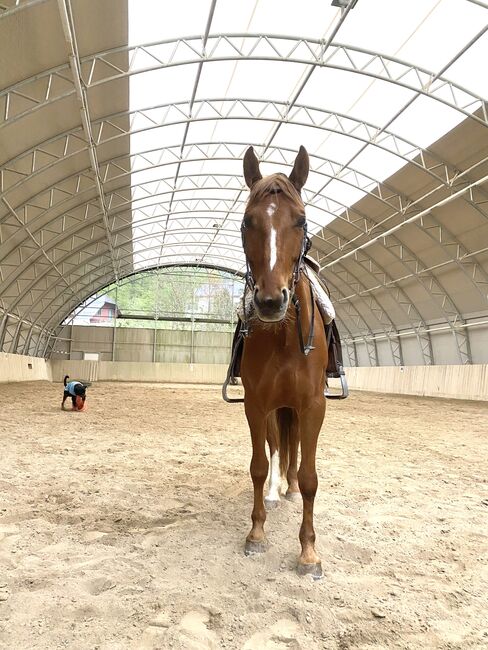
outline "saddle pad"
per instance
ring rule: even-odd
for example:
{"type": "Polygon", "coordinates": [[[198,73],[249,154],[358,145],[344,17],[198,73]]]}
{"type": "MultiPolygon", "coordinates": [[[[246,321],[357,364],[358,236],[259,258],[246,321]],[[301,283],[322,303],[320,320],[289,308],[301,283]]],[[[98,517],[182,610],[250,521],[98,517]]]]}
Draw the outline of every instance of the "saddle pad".
{"type": "Polygon", "coordinates": [[[335,310],[324,285],[320,278],[313,268],[309,266],[306,259],[306,263],[303,268],[305,274],[312,286],[313,293],[319,310],[326,325],[330,324],[335,318],[335,310]]]}

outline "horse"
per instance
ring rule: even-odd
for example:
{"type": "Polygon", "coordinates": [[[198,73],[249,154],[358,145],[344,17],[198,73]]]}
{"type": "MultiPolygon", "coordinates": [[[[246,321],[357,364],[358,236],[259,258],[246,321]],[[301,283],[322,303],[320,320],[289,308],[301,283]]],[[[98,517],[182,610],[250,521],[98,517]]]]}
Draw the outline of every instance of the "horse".
{"type": "Polygon", "coordinates": [[[299,575],[310,574],[317,578],[322,576],[321,561],[316,551],[313,518],[314,501],[317,489],[316,456],[317,439],[325,416],[325,371],[328,360],[327,337],[304,266],[304,257],[309,247],[305,207],[300,194],[309,174],[309,157],[303,145],[299,150],[289,177],[279,172],[263,178],[253,147],[248,148],[243,160],[244,177],[250,192],[241,226],[242,242],[246,260],[246,283],[250,306],[242,306],[249,314],[242,317],[243,345],[240,370],[242,383],[245,390],[244,407],[252,441],[252,456],[250,468],[254,491],[252,526],[245,543],[246,556],[266,552],[265,530],[266,508],[276,507],[280,502],[279,485],[281,476],[286,476],[287,484],[286,499],[303,501],[303,515],[299,535],[301,547],[297,568],[299,575]],[[271,466],[268,496],[263,500],[263,490],[269,467],[266,451],[266,440],[269,446],[271,466]],[[298,468],[298,448],[302,452],[298,468]]]}

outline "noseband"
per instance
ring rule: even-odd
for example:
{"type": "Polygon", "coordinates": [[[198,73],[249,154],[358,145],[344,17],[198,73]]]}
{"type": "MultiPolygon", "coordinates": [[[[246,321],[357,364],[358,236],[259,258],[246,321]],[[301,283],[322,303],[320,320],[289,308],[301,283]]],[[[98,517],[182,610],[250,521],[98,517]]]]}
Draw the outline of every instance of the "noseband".
{"type": "MultiPolygon", "coordinates": [[[[303,262],[305,256],[311,248],[311,241],[307,232],[307,225],[306,222],[302,225],[303,233],[300,254],[295,265],[292,276],[292,285],[290,289],[291,298],[295,308],[299,341],[301,352],[307,356],[314,347],[313,345],[314,327],[314,299],[312,286],[309,282],[312,308],[308,340],[306,345],[304,345],[300,314],[301,309],[299,301],[295,293],[295,288],[298,281],[303,262]]],[[[245,284],[254,296],[256,285],[250,266],[249,261],[246,254],[246,263],[245,284]]],[[[247,337],[249,333],[249,325],[246,317],[245,290],[243,296],[243,320],[241,322],[241,329],[239,334],[243,337],[247,337]]],[[[245,254],[245,226],[243,222],[241,225],[241,234],[242,246],[245,254]]]]}

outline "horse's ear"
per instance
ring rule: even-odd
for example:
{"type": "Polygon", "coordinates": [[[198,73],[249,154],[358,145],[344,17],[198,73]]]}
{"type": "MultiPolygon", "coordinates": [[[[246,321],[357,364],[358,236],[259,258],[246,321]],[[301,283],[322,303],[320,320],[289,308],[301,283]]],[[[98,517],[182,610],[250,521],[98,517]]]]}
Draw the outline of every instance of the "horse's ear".
{"type": "Polygon", "coordinates": [[[262,176],[259,169],[259,162],[255,154],[252,146],[247,150],[243,160],[244,175],[247,186],[251,189],[255,182],[262,179],[262,176]]]}
{"type": "Polygon", "coordinates": [[[305,184],[309,173],[309,157],[306,149],[301,145],[295,161],[293,169],[289,177],[289,179],[299,193],[305,184]]]}

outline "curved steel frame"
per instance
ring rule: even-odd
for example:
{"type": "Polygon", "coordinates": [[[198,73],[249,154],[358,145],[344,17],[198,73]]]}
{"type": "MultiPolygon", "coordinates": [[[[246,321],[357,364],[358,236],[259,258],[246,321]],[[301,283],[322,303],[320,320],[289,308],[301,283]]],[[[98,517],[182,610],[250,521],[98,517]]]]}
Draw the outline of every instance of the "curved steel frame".
{"type": "MultiPolygon", "coordinates": [[[[365,218],[361,214],[360,218],[366,225],[365,231],[361,227],[359,230],[365,233],[371,230],[371,228],[377,228],[381,226],[381,224],[377,224],[373,222],[368,223],[365,218]]],[[[132,187],[144,187],[145,184],[152,184],[156,183],[160,184],[163,183],[170,184],[167,182],[171,179],[157,179],[151,181],[147,183],[143,183],[139,185],[135,185],[132,187]]],[[[384,186],[388,191],[390,199],[387,203],[392,206],[391,197],[393,194],[393,190],[390,190],[384,186]]],[[[341,211],[343,210],[347,215],[347,209],[342,205],[336,201],[335,204],[340,207],[341,211]]],[[[208,199],[208,201],[214,200],[222,203],[226,203],[226,200],[220,199],[217,197],[214,199],[208,199]]],[[[223,175],[214,174],[210,176],[214,181],[218,177],[223,175]]],[[[190,189],[198,187],[198,183],[193,183],[190,189]]],[[[353,223],[356,227],[358,222],[354,223],[352,219],[348,219],[349,223],[353,223]]],[[[72,236],[72,232],[68,230],[67,236],[68,238],[72,236]]],[[[139,154],[134,154],[137,156],[142,156],[148,152],[143,152],[139,154]]],[[[367,179],[368,184],[371,184],[375,181],[367,179]]],[[[229,178],[236,179],[235,175],[229,175],[229,178]]],[[[175,189],[170,190],[173,198],[175,189]]],[[[352,208],[349,212],[354,214],[356,212],[352,208]]],[[[114,212],[114,215],[118,215],[120,212],[114,212]]],[[[120,176],[124,176],[128,172],[125,172],[120,176]]],[[[133,207],[135,202],[133,199],[132,203],[133,207]]],[[[184,178],[186,181],[189,177],[188,176],[184,178]]],[[[325,197],[327,201],[332,200],[325,197]]],[[[227,184],[224,184],[224,187],[227,188],[227,184]]],[[[327,161],[331,165],[335,164],[327,161]]],[[[203,174],[201,178],[206,178],[203,174]]],[[[319,207],[321,209],[317,204],[315,207],[319,207]]],[[[323,172],[317,172],[321,174],[323,172]]],[[[452,236],[450,236],[452,242],[452,236]]],[[[112,180],[116,179],[114,177],[112,180]]],[[[354,177],[357,178],[357,175],[354,177]]],[[[374,196],[376,197],[376,193],[374,196]]],[[[401,199],[401,197],[398,198],[401,199]]],[[[230,200],[227,201],[230,202],[230,200]]],[[[129,203],[129,201],[126,202],[129,203]]],[[[195,203],[195,201],[192,202],[195,203]]]]}
{"type": "MultiPolygon", "coordinates": [[[[262,149],[264,160],[271,160],[292,152],[271,145],[281,125],[287,123],[335,132],[363,143],[361,147],[345,164],[323,159],[314,171],[328,179],[316,193],[306,192],[306,203],[351,224],[359,234],[345,242],[332,226],[314,236],[323,268],[337,268],[337,278],[356,291],[344,294],[334,281],[336,295],[358,327],[362,321],[372,366],[378,362],[373,333],[368,324],[373,316],[389,338],[394,363],[403,363],[399,333],[374,293],[376,288],[391,287],[417,336],[425,364],[434,362],[427,327],[400,284],[407,278],[414,278],[430,295],[453,332],[462,364],[470,361],[469,344],[459,310],[432,270],[442,265],[427,266],[394,235],[403,223],[413,223],[443,248],[449,258],[444,264],[455,264],[485,298],[488,276],[476,259],[429,211],[452,198],[460,198],[484,217],[485,194],[480,185],[486,180],[470,182],[472,168],[461,171],[387,129],[420,94],[432,98],[486,126],[488,122],[486,101],[444,77],[444,73],[487,29],[482,30],[436,74],[402,60],[332,41],[352,5],[343,12],[328,41],[259,34],[210,35],[215,0],[211,4],[204,37],[190,37],[110,50],[79,58],[69,0],[58,0],[63,29],[70,51],[70,62],[0,91],[0,130],[48,104],[73,95],[78,98],[83,127],[57,136],[18,155],[0,168],[0,197],[6,210],[0,218],[0,247],[9,245],[1,231],[1,225],[21,227],[26,233],[17,255],[28,254],[14,273],[0,276],[0,290],[8,299],[10,286],[19,289],[13,302],[0,302],[5,314],[0,325],[0,345],[8,325],[7,307],[19,321],[11,343],[16,349],[26,318],[14,311],[35,286],[55,277],[67,287],[51,295],[53,286],[46,284],[25,310],[43,305],[33,321],[24,347],[29,348],[33,330],[39,327],[52,328],[72,301],[66,302],[66,290],[79,300],[79,291],[91,293],[102,277],[116,279],[134,254],[132,245],[161,236],[161,242],[145,251],[159,250],[156,266],[164,265],[168,252],[187,247],[189,257],[200,246],[207,248],[204,257],[218,251],[217,259],[225,260],[225,249],[238,250],[239,235],[225,224],[241,201],[243,186],[230,188],[237,194],[232,200],[217,196],[186,200],[178,197],[186,190],[177,184],[181,176],[185,184],[191,176],[181,174],[186,152],[199,147],[202,161],[213,157],[202,151],[205,146],[227,149],[230,155],[236,143],[186,143],[190,123],[207,120],[236,119],[262,120],[276,125],[262,149]],[[157,198],[168,194],[165,225],[181,223],[194,206],[218,203],[225,215],[215,230],[208,230],[208,221],[202,228],[210,241],[204,241],[192,231],[163,229],[157,234],[147,231],[138,239],[123,234],[134,226],[131,212],[124,222],[124,206],[138,211],[138,199],[121,196],[123,190],[143,188],[147,183],[112,186],[121,179],[131,177],[131,166],[122,162],[150,158],[151,150],[100,161],[96,147],[131,134],[176,124],[186,125],[178,156],[160,166],[177,164],[175,176],[150,182],[158,184],[157,198]],[[317,107],[298,104],[298,99],[314,69],[331,68],[371,77],[412,90],[414,95],[383,128],[317,107]],[[309,66],[307,75],[289,103],[234,98],[195,101],[203,64],[231,60],[291,61],[309,66]],[[198,62],[198,71],[190,101],[135,111],[128,130],[117,121],[128,117],[126,112],[91,121],[86,93],[92,88],[136,74],[198,62]],[[369,145],[391,152],[437,181],[436,187],[414,201],[351,167],[354,160],[369,145]],[[8,196],[31,178],[84,151],[89,153],[90,168],[64,178],[14,208],[8,196]],[[337,179],[390,207],[392,213],[377,223],[327,195],[326,187],[337,179]],[[364,249],[374,243],[381,243],[399,260],[408,273],[400,278],[392,278],[364,249]],[[164,108],[176,115],[173,120],[133,129],[136,119],[154,120],[150,113],[164,108]],[[367,286],[344,262],[349,256],[380,285],[367,286]],[[79,269],[89,269],[89,282],[76,284],[75,292],[62,267],[66,262],[76,278],[79,269]],[[63,155],[54,154],[52,162],[38,166],[36,152],[58,151],[59,144],[64,142],[63,155]],[[33,204],[49,192],[48,208],[32,218],[33,204]],[[58,220],[62,225],[62,236],[44,241],[43,235],[58,220]],[[35,276],[24,289],[19,282],[28,266],[35,276]],[[79,248],[62,247],[76,236],[83,240],[79,248]],[[16,96],[32,107],[16,112],[16,96]],[[168,233],[179,234],[179,241],[167,243],[168,233]],[[167,193],[158,191],[162,182],[170,187],[167,193]],[[365,308],[366,320],[358,312],[359,304],[365,308]],[[479,107],[479,116],[470,113],[474,106],[479,107]],[[141,58],[152,62],[139,68],[141,58]],[[30,173],[21,172],[30,161],[30,173]],[[70,217],[76,225],[66,228],[70,217]],[[209,108],[216,114],[203,116],[209,108]],[[257,53],[267,47],[268,55],[257,53]],[[72,212],[84,212],[77,219],[72,212]],[[79,257],[74,267],[71,257],[79,257]],[[92,201],[98,200],[98,212],[92,201]],[[104,139],[110,128],[112,135],[104,139]]],[[[6,16],[43,0],[16,0],[15,7],[3,11],[6,16]]],[[[225,174],[201,174],[216,183],[211,192],[229,188],[215,181],[225,174]]],[[[352,348],[348,348],[350,359],[355,357],[354,341],[358,335],[348,332],[352,348]]],[[[485,7],[484,2],[468,0],[485,7]]]]}
{"type": "MultiPolygon", "coordinates": [[[[122,47],[100,52],[80,60],[80,77],[86,90],[130,76],[177,66],[224,61],[248,60],[286,62],[333,69],[351,72],[398,85],[436,100],[483,124],[488,124],[488,111],[485,99],[438,74],[394,57],[341,43],[329,42],[325,49],[323,41],[286,36],[265,34],[236,33],[211,35],[205,40],[200,36],[185,37],[141,45],[122,47]],[[138,55],[146,61],[153,61],[151,65],[137,67],[138,55]],[[310,58],[303,58],[294,54],[304,49],[310,53],[310,58]],[[256,54],[262,45],[269,52],[268,56],[256,54]],[[482,117],[475,116],[472,112],[475,106],[481,108],[482,117]],[[162,48],[167,49],[165,62],[162,58],[162,48]],[[127,66],[120,60],[127,55],[127,66]],[[452,101],[445,99],[446,93],[452,97],[452,101]]],[[[0,129],[26,115],[60,99],[76,94],[76,82],[71,78],[69,64],[63,64],[3,89],[0,94],[3,105],[0,115],[0,129]],[[15,112],[15,96],[22,97],[22,107],[30,101],[31,108],[15,112]]],[[[480,38],[486,31],[486,26],[470,42],[443,70],[451,66],[465,50],[480,38]]]]}

